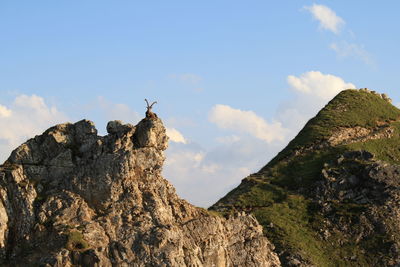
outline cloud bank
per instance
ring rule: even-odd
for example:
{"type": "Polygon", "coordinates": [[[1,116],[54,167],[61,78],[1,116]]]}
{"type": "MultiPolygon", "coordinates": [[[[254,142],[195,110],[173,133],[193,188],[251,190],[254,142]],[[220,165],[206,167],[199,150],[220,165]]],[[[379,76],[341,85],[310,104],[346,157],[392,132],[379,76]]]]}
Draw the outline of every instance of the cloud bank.
{"type": "Polygon", "coordinates": [[[219,128],[226,129],[249,134],[255,137],[268,143],[275,141],[280,141],[284,140],[285,135],[286,131],[279,122],[267,123],[264,119],[257,115],[252,111],[245,111],[238,109],[233,108],[227,105],[218,104],[213,107],[209,115],[209,120],[217,125],[219,128]]]}
{"type": "Polygon", "coordinates": [[[181,143],[170,143],[169,147],[166,152],[166,161],[162,175],[174,185],[179,195],[183,198],[198,206],[207,207],[214,203],[228,192],[237,186],[241,180],[250,174],[257,171],[281,149],[282,144],[278,143],[273,143],[269,144],[262,140],[250,136],[246,136],[237,141],[232,139],[230,143],[224,143],[208,149],[194,143],[183,144],[181,143]]]}
{"type": "Polygon", "coordinates": [[[293,75],[288,75],[287,80],[288,84],[290,85],[292,89],[303,94],[309,95],[313,98],[319,98],[325,101],[331,99],[341,91],[345,89],[351,89],[355,88],[355,85],[351,83],[346,83],[342,78],[329,74],[324,74],[318,71],[311,71],[304,73],[297,77],[293,75]]]}
{"type": "Polygon", "coordinates": [[[186,144],[187,142],[187,141],[184,137],[177,129],[173,128],[166,127],[166,133],[169,138],[169,140],[173,142],[186,144]]]}

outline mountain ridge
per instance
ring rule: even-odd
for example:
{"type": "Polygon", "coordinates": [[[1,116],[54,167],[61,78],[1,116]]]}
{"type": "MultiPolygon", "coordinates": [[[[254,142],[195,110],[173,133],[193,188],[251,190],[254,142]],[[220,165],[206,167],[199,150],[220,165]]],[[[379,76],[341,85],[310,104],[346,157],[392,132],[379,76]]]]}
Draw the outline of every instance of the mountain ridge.
{"type": "Polygon", "coordinates": [[[400,221],[400,189],[397,182],[400,159],[400,110],[391,105],[391,100],[385,95],[366,89],[356,90],[344,90],[328,103],[315,117],[310,120],[293,140],[274,158],[259,171],[242,180],[241,184],[209,208],[225,214],[235,211],[246,210],[254,215],[263,226],[265,234],[275,244],[283,266],[394,266],[400,262],[400,225],[395,218],[400,221]],[[351,227],[364,230],[352,232],[351,227]]]}

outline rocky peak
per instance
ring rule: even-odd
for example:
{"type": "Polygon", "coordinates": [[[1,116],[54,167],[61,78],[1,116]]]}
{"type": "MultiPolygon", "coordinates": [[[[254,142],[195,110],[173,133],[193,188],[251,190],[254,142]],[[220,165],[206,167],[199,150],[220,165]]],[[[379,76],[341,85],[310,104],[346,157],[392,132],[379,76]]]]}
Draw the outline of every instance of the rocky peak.
{"type": "Polygon", "coordinates": [[[161,120],[155,116],[145,118],[135,126],[117,121],[108,122],[106,136],[98,136],[94,124],[88,120],[57,125],[19,146],[0,168],[0,265],[11,266],[236,266],[280,266],[279,261],[269,241],[263,236],[262,229],[254,217],[244,214],[237,214],[224,218],[192,205],[177,197],[174,187],[160,175],[165,157],[163,152],[167,147],[168,138],[161,120]]]}

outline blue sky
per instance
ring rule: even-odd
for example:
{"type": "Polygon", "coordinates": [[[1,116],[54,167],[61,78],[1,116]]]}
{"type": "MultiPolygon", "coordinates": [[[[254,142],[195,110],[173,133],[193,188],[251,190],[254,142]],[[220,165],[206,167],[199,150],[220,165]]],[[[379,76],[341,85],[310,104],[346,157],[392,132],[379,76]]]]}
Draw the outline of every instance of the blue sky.
{"type": "Polygon", "coordinates": [[[86,118],[94,121],[101,134],[105,134],[107,120],[120,119],[134,124],[142,117],[145,110],[144,98],[159,101],[154,109],[167,125],[171,138],[164,175],[175,185],[180,195],[197,205],[206,206],[214,202],[237,184],[247,175],[258,170],[286,144],[312,116],[338,92],[347,87],[366,87],[389,94],[395,104],[400,102],[397,80],[400,67],[399,52],[400,42],[398,32],[400,24],[398,1],[373,2],[359,1],[113,1],[0,1],[0,121],[3,129],[0,135],[0,161],[6,160],[12,148],[55,123],[86,118]]]}

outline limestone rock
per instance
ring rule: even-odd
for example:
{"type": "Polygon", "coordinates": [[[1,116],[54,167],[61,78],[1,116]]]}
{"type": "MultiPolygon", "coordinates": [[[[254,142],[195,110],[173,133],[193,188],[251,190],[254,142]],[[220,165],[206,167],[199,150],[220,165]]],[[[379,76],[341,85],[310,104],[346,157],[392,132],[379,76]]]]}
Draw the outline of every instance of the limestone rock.
{"type": "Polygon", "coordinates": [[[72,124],[67,123],[54,126],[42,134],[31,139],[17,148],[0,169],[0,266],[194,266],[281,266],[271,244],[263,234],[262,229],[254,217],[244,214],[238,214],[225,218],[196,207],[179,198],[172,185],[161,176],[161,170],[165,158],[163,152],[167,147],[168,138],[161,120],[157,118],[145,118],[136,127],[116,120],[107,124],[108,135],[100,138],[92,122],[85,120],[72,124]]]}

